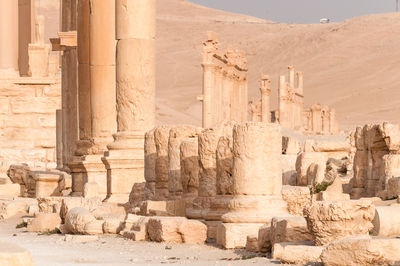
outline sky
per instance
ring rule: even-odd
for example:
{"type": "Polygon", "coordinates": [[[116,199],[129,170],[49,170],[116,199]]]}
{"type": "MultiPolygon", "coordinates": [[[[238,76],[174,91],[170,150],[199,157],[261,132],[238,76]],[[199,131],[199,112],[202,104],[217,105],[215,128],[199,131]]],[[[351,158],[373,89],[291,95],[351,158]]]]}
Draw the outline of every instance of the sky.
{"type": "Polygon", "coordinates": [[[271,20],[275,22],[294,23],[319,23],[321,18],[328,18],[333,22],[338,22],[355,17],[368,14],[395,12],[396,8],[396,0],[189,0],[189,1],[209,7],[237,13],[245,14],[265,19],[271,20]]]}

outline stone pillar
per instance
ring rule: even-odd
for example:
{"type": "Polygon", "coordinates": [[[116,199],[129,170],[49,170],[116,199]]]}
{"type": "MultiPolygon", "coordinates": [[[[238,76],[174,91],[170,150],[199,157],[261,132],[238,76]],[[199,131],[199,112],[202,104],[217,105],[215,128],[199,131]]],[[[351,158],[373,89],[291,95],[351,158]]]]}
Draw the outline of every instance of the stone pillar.
{"type": "Polygon", "coordinates": [[[322,123],[321,106],[318,104],[316,104],[311,107],[312,115],[312,131],[314,134],[321,133],[322,129],[322,123]]]}
{"type": "Polygon", "coordinates": [[[241,96],[240,94],[241,100],[241,121],[243,122],[247,122],[248,120],[248,86],[247,77],[242,77],[240,82],[241,90],[241,96]]]}
{"type": "Polygon", "coordinates": [[[214,87],[215,83],[214,82],[215,66],[212,64],[203,63],[202,65],[203,69],[203,103],[202,118],[203,116],[202,124],[203,128],[207,128],[211,127],[213,123],[212,120],[213,116],[212,109],[213,111],[212,101],[211,96],[212,98],[212,92],[213,92],[215,88],[214,87]]]}
{"type": "Polygon", "coordinates": [[[34,43],[29,44],[28,50],[29,58],[29,72],[30,76],[35,77],[49,77],[49,66],[50,44],[45,44],[44,34],[45,26],[45,16],[37,16],[35,26],[36,26],[35,33],[35,39],[34,43]]]}
{"type": "Polygon", "coordinates": [[[18,18],[18,0],[1,0],[0,3],[0,78],[14,77],[18,77],[18,51],[19,47],[18,42],[18,25],[19,27],[18,18]]]}
{"type": "Polygon", "coordinates": [[[270,76],[264,75],[261,80],[261,86],[260,90],[261,94],[261,108],[262,118],[262,122],[267,123],[271,123],[270,101],[270,94],[271,90],[270,85],[270,81],[269,77],[270,76]]]}
{"type": "Polygon", "coordinates": [[[222,106],[221,106],[223,109],[222,113],[223,117],[223,121],[230,121],[230,84],[228,74],[228,72],[226,68],[225,67],[222,71],[223,78],[222,79],[222,106]]]}
{"type": "Polygon", "coordinates": [[[154,200],[162,201],[168,199],[168,145],[170,126],[160,126],[155,129],[154,133],[154,137],[156,148],[156,153],[155,172],[156,176],[155,181],[155,196],[154,200]]]}
{"type": "Polygon", "coordinates": [[[183,193],[182,180],[181,174],[180,159],[180,147],[183,141],[192,139],[197,137],[202,129],[192,126],[178,126],[171,128],[169,135],[168,146],[168,182],[169,200],[176,200],[180,199],[183,193]]]}
{"type": "Polygon", "coordinates": [[[182,198],[185,203],[185,209],[189,209],[193,207],[193,203],[194,199],[198,196],[199,178],[199,171],[198,148],[198,138],[192,138],[181,143],[180,150],[180,163],[183,192],[182,198]]]}
{"type": "Polygon", "coordinates": [[[284,127],[290,128],[289,113],[287,101],[288,97],[287,85],[285,76],[280,76],[279,89],[278,94],[279,92],[279,118],[280,124],[284,127]]]}
{"type": "Polygon", "coordinates": [[[288,67],[289,75],[289,87],[293,89],[295,88],[295,71],[294,66],[290,66],[288,67]]]}
{"type": "Polygon", "coordinates": [[[117,59],[116,80],[117,92],[117,117],[118,131],[114,136],[114,142],[108,145],[109,153],[104,159],[108,172],[109,185],[108,196],[109,200],[121,202],[126,201],[133,185],[144,181],[144,134],[153,128],[155,123],[155,39],[156,23],[155,19],[156,5],[156,0],[115,0],[116,10],[116,19],[117,59]]]}
{"type": "Polygon", "coordinates": [[[57,169],[62,170],[63,168],[63,143],[62,136],[63,134],[62,129],[62,125],[63,117],[62,110],[56,110],[56,157],[57,169]]]}
{"type": "Polygon", "coordinates": [[[223,107],[224,109],[223,102],[223,76],[222,69],[221,67],[217,67],[216,70],[216,77],[215,75],[216,81],[215,90],[217,91],[216,96],[217,94],[217,98],[214,102],[216,107],[217,112],[215,115],[215,116],[217,123],[215,124],[219,125],[223,123],[224,122],[223,113],[223,107]]]}
{"type": "Polygon", "coordinates": [[[89,1],[81,0],[78,4],[80,5],[79,12],[80,17],[79,22],[79,44],[82,45],[79,58],[81,63],[80,70],[81,79],[79,80],[80,92],[80,105],[82,109],[80,115],[80,120],[83,124],[80,126],[81,140],[76,151],[77,155],[70,164],[74,181],[73,190],[77,196],[83,193],[83,197],[96,194],[101,197],[106,197],[108,183],[107,170],[102,160],[104,153],[107,149],[106,145],[112,140],[112,135],[116,130],[116,114],[115,103],[116,99],[115,84],[115,1],[111,0],[97,1],[89,1]],[[87,63],[89,63],[90,74],[87,73],[87,63]],[[90,109],[86,106],[90,98],[90,109]],[[90,123],[88,120],[90,116],[90,123]]]}
{"type": "Polygon", "coordinates": [[[304,93],[304,82],[303,73],[301,72],[297,72],[297,78],[298,82],[297,93],[301,95],[305,94],[304,93]]]}
{"type": "Polygon", "coordinates": [[[209,210],[211,202],[216,194],[216,151],[218,143],[220,136],[219,132],[214,129],[210,128],[204,130],[200,133],[198,137],[199,167],[199,180],[198,197],[194,200],[192,208],[188,209],[186,213],[188,218],[197,219],[207,215],[205,213],[209,210]]]}
{"type": "Polygon", "coordinates": [[[156,174],[156,162],[157,152],[155,142],[154,134],[155,130],[154,129],[145,133],[145,141],[144,148],[145,156],[144,160],[145,165],[144,176],[146,181],[144,193],[144,200],[153,200],[155,196],[156,174]]]}

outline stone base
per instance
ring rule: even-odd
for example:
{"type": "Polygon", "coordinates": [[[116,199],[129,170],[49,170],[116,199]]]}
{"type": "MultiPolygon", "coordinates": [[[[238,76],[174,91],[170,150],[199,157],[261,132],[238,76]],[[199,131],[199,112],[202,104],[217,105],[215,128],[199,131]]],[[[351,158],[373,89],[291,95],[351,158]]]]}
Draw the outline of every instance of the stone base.
{"type": "Polygon", "coordinates": [[[216,240],[217,236],[217,229],[220,224],[222,224],[222,222],[220,221],[203,221],[203,222],[207,227],[207,238],[210,240],[216,240]]]}
{"type": "Polygon", "coordinates": [[[4,184],[0,185],[0,196],[17,196],[17,198],[20,194],[20,185],[18,184],[4,184]]]}
{"type": "Polygon", "coordinates": [[[107,198],[112,197],[116,199],[120,198],[125,204],[129,199],[129,195],[135,183],[140,183],[145,182],[144,175],[144,154],[143,150],[110,150],[107,155],[103,157],[103,161],[107,169],[107,198]],[[114,195],[119,195],[115,198],[114,195]],[[122,196],[126,194],[126,197],[122,196]]]}
{"type": "MultiPolygon", "coordinates": [[[[107,194],[107,170],[104,164],[101,159],[104,155],[88,155],[84,156],[74,156],[69,166],[71,171],[72,179],[72,186],[73,196],[82,196],[84,191],[84,187],[86,183],[97,184],[97,193],[99,197],[105,198],[107,194]]],[[[93,197],[93,191],[85,191],[93,197]]]]}
{"type": "Polygon", "coordinates": [[[281,196],[247,196],[243,195],[241,196],[223,195],[225,196],[218,195],[212,202],[210,211],[203,212],[203,218],[207,220],[220,220],[225,223],[264,223],[269,221],[276,216],[284,216],[288,215],[287,206],[286,202],[282,198],[281,196]]]}
{"type": "Polygon", "coordinates": [[[214,219],[209,217],[208,217],[207,213],[208,213],[211,206],[212,200],[213,202],[214,197],[198,197],[193,200],[193,202],[189,208],[186,208],[186,217],[190,218],[191,219],[198,219],[215,220],[219,220],[219,217],[214,219]]]}
{"type": "Polygon", "coordinates": [[[35,171],[31,173],[35,181],[35,194],[36,198],[40,197],[55,196],[60,196],[61,192],[59,186],[59,181],[60,181],[62,177],[58,174],[48,172],[35,171]]]}
{"type": "Polygon", "coordinates": [[[185,202],[182,200],[171,200],[167,201],[145,201],[141,203],[140,214],[140,215],[147,216],[176,216],[185,217],[185,202]]]}
{"type": "Polygon", "coordinates": [[[227,249],[242,248],[246,247],[247,236],[252,235],[258,234],[259,228],[264,224],[260,223],[220,223],[217,228],[217,236],[216,240],[217,244],[227,249]]]}

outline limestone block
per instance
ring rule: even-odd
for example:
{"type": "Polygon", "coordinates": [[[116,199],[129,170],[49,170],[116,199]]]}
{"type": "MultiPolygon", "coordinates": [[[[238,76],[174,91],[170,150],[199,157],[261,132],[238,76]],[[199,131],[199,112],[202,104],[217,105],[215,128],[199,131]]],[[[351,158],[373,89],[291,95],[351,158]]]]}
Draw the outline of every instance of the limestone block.
{"type": "Polygon", "coordinates": [[[216,239],[217,235],[217,229],[218,225],[222,223],[221,221],[202,221],[207,227],[207,238],[210,239],[216,239]]]}
{"type": "Polygon", "coordinates": [[[68,232],[75,234],[85,234],[85,225],[97,220],[96,219],[95,216],[89,212],[90,211],[86,209],[81,207],[77,207],[70,210],[69,210],[65,218],[65,225],[68,232]]]}
{"type": "Polygon", "coordinates": [[[30,178],[34,179],[35,181],[35,193],[36,197],[58,196],[62,195],[61,194],[61,191],[59,187],[59,181],[61,180],[62,176],[59,174],[50,172],[36,171],[30,171],[30,175],[29,173],[30,178]]]}
{"type": "Polygon", "coordinates": [[[390,151],[397,154],[400,149],[400,128],[398,124],[382,123],[384,124],[379,125],[379,131],[381,134],[389,150],[390,151]]]}
{"type": "Polygon", "coordinates": [[[154,129],[145,133],[145,144],[144,148],[145,156],[145,177],[146,183],[151,183],[155,184],[153,186],[147,185],[146,186],[147,189],[145,194],[145,198],[148,200],[152,200],[154,196],[155,192],[156,172],[156,165],[157,151],[155,142],[154,133],[154,129]]]}
{"type": "Polygon", "coordinates": [[[317,164],[313,163],[308,167],[307,172],[307,184],[312,185],[319,184],[323,182],[324,182],[325,177],[325,173],[326,167],[322,167],[324,166],[317,164]]]}
{"type": "Polygon", "coordinates": [[[267,223],[265,224],[259,228],[258,235],[257,240],[258,238],[258,250],[261,252],[265,253],[270,251],[271,249],[271,233],[270,235],[271,227],[271,223],[267,223]]]}
{"type": "Polygon", "coordinates": [[[60,223],[61,225],[61,219],[59,214],[55,213],[36,213],[34,218],[27,226],[27,231],[30,232],[46,232],[54,230],[60,223]]]}
{"type": "Polygon", "coordinates": [[[62,199],[61,210],[61,218],[64,220],[66,216],[69,211],[70,210],[76,207],[80,207],[85,208],[92,212],[96,209],[101,205],[101,199],[99,198],[94,198],[88,199],[81,197],[66,197],[62,199]]]}
{"type": "Polygon", "coordinates": [[[188,244],[204,244],[207,238],[207,226],[201,222],[196,220],[189,220],[185,219],[179,226],[178,231],[181,234],[182,238],[182,242],[188,244]]]}
{"type": "Polygon", "coordinates": [[[105,223],[101,220],[96,220],[96,219],[94,220],[89,222],[85,224],[83,232],[87,235],[96,235],[103,234],[103,223],[105,223]]]}
{"type": "Polygon", "coordinates": [[[283,186],[282,191],[282,197],[287,203],[288,212],[293,215],[303,215],[303,210],[306,205],[310,203],[311,198],[310,191],[308,187],[288,186],[283,186]]]}
{"type": "Polygon", "coordinates": [[[93,198],[95,198],[99,196],[99,184],[95,182],[87,182],[84,184],[83,191],[83,197],[88,199],[93,198]]]}
{"type": "Polygon", "coordinates": [[[31,74],[32,77],[48,77],[49,75],[49,63],[50,45],[48,44],[29,44],[28,52],[29,54],[29,70],[31,74]]]}
{"type": "Polygon", "coordinates": [[[28,213],[29,216],[34,216],[35,214],[40,212],[39,207],[37,204],[33,204],[29,206],[28,213]]]}
{"type": "Polygon", "coordinates": [[[192,126],[179,126],[171,128],[169,135],[168,146],[168,183],[169,199],[179,199],[183,192],[181,173],[180,164],[180,146],[184,140],[187,140],[191,138],[196,138],[200,132],[199,128],[192,126]]]}
{"type": "Polygon", "coordinates": [[[282,263],[304,265],[308,265],[308,263],[316,263],[321,262],[320,257],[323,251],[324,247],[318,246],[305,245],[305,243],[299,242],[287,242],[285,243],[276,243],[273,248],[272,257],[274,259],[280,260],[282,263]]]}
{"type": "Polygon", "coordinates": [[[147,232],[145,231],[123,231],[122,234],[123,237],[127,239],[129,239],[135,241],[143,241],[147,240],[147,232]]]}
{"type": "Polygon", "coordinates": [[[0,187],[0,195],[3,196],[16,196],[16,197],[20,196],[21,192],[21,186],[18,184],[1,184],[0,187]]]}
{"type": "Polygon", "coordinates": [[[227,249],[239,248],[243,248],[246,246],[247,236],[249,235],[253,235],[258,233],[259,229],[263,224],[245,223],[221,223],[217,228],[217,244],[227,249]]]}
{"type": "Polygon", "coordinates": [[[6,219],[14,216],[18,214],[26,214],[28,211],[30,205],[26,202],[21,200],[16,199],[18,200],[10,200],[12,201],[6,200],[0,200],[0,220],[2,219],[6,219]]]}
{"type": "Polygon", "coordinates": [[[316,152],[337,152],[341,151],[346,152],[350,152],[351,148],[351,147],[350,143],[346,140],[342,141],[315,141],[313,144],[313,150],[316,152]]]}
{"type": "Polygon", "coordinates": [[[248,237],[247,235],[246,245],[245,247],[246,251],[253,252],[259,252],[258,239],[258,235],[249,235],[248,237]]]}
{"type": "Polygon", "coordinates": [[[0,250],[0,261],[2,266],[34,266],[34,263],[30,254],[28,250],[25,249],[20,247],[15,244],[7,242],[0,242],[0,246],[2,247],[0,250]]]}
{"type": "Polygon", "coordinates": [[[162,216],[168,216],[167,203],[167,201],[151,201],[147,200],[142,202],[140,208],[140,215],[147,216],[155,216],[153,215],[162,216]]]}
{"type": "Polygon", "coordinates": [[[293,138],[294,137],[283,136],[282,139],[282,149],[284,153],[285,154],[292,155],[296,155],[301,151],[300,144],[297,139],[293,138]]]}
{"type": "Polygon", "coordinates": [[[297,180],[296,163],[297,157],[297,153],[296,155],[292,154],[288,155],[287,154],[283,154],[281,155],[282,161],[282,183],[283,185],[287,185],[296,186],[297,180]]]}
{"type": "Polygon", "coordinates": [[[170,126],[160,126],[155,129],[154,133],[154,137],[156,148],[157,153],[155,170],[156,176],[156,200],[164,200],[168,198],[168,145],[170,126]]]}
{"type": "Polygon", "coordinates": [[[387,197],[388,199],[392,199],[399,196],[400,194],[400,177],[393,177],[388,180],[387,189],[387,197]]]}
{"type": "Polygon", "coordinates": [[[324,201],[346,200],[350,200],[350,195],[348,194],[343,193],[343,184],[340,177],[336,175],[336,177],[332,184],[328,186],[328,188],[324,191],[319,192],[317,195],[317,200],[324,201]]]}
{"type": "Polygon", "coordinates": [[[198,173],[199,175],[198,151],[198,140],[196,139],[189,140],[183,141],[180,147],[180,162],[183,191],[184,194],[190,194],[191,197],[196,197],[198,192],[199,180],[198,173]]]}
{"type": "Polygon", "coordinates": [[[144,197],[145,187],[146,183],[144,182],[140,183],[134,183],[134,184],[130,193],[129,198],[129,202],[131,205],[132,206],[138,206],[141,201],[143,201],[144,197]]]}
{"type": "Polygon", "coordinates": [[[155,217],[148,220],[148,234],[151,241],[159,242],[176,243],[182,243],[182,238],[178,230],[179,226],[186,218],[180,217],[155,217]]]}
{"type": "Polygon", "coordinates": [[[156,191],[156,182],[146,182],[145,184],[143,198],[145,200],[153,200],[155,199],[156,191]]]}
{"type": "Polygon", "coordinates": [[[324,249],[321,255],[321,259],[324,265],[330,265],[334,266],[345,265],[397,265],[400,260],[400,239],[390,239],[372,238],[368,236],[355,236],[332,242],[324,249]]]}
{"type": "Polygon", "coordinates": [[[300,154],[299,154],[296,162],[297,180],[297,185],[300,186],[305,186],[310,184],[308,184],[307,175],[307,171],[309,167],[312,163],[314,163],[320,165],[324,170],[326,167],[326,160],[327,162],[326,154],[321,152],[304,152],[300,154]]]}
{"type": "Polygon", "coordinates": [[[373,227],[372,223],[375,213],[375,208],[370,200],[349,200],[345,201],[330,201],[324,202],[316,201],[304,208],[304,215],[306,219],[309,230],[313,235],[315,244],[319,246],[324,245],[335,240],[354,235],[368,234],[373,227]]]}
{"type": "Polygon", "coordinates": [[[40,197],[42,198],[37,198],[38,203],[39,211],[43,213],[56,213],[60,214],[61,204],[62,206],[63,197],[40,197]]]}
{"type": "Polygon", "coordinates": [[[285,242],[292,242],[296,241],[305,240],[304,241],[313,239],[307,227],[307,223],[304,217],[300,216],[294,216],[292,217],[274,217],[271,222],[270,235],[270,239],[272,246],[276,243],[285,242]]]}
{"type": "Polygon", "coordinates": [[[218,142],[216,153],[216,172],[217,170],[216,176],[217,194],[222,195],[233,194],[233,179],[232,175],[233,167],[233,138],[226,136],[221,136],[218,142]]]}
{"type": "Polygon", "coordinates": [[[104,234],[117,234],[121,231],[122,223],[121,219],[111,217],[104,219],[104,224],[103,222],[102,227],[104,234]]]}
{"type": "Polygon", "coordinates": [[[65,234],[64,240],[65,242],[78,243],[85,243],[97,241],[99,238],[98,236],[92,235],[73,235],[67,234],[66,236],[65,234]]]}
{"type": "Polygon", "coordinates": [[[143,216],[141,216],[129,213],[130,214],[127,214],[126,218],[123,222],[121,228],[121,232],[124,231],[129,231],[133,230],[134,226],[143,218],[145,217],[143,216]]]}
{"type": "Polygon", "coordinates": [[[400,205],[394,205],[390,206],[375,206],[375,216],[372,222],[373,226],[372,235],[376,236],[385,237],[389,237],[400,236],[400,205]]]}

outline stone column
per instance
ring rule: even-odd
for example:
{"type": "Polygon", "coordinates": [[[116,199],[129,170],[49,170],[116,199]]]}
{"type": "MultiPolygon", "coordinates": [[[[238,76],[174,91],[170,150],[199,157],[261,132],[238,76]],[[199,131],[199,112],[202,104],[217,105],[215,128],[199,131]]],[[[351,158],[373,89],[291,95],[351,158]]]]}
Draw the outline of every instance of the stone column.
{"type": "Polygon", "coordinates": [[[290,88],[294,89],[295,87],[295,71],[294,66],[290,66],[288,67],[289,75],[289,84],[290,88]]]}
{"type": "Polygon", "coordinates": [[[154,200],[161,201],[168,199],[168,143],[169,137],[170,127],[165,125],[156,128],[154,132],[154,137],[156,148],[156,153],[155,172],[156,176],[155,181],[155,195],[154,200]]]}
{"type": "Polygon", "coordinates": [[[298,82],[297,93],[301,95],[305,94],[304,93],[304,87],[303,89],[304,84],[304,80],[303,73],[301,72],[297,72],[297,78],[298,82]]]}
{"type": "Polygon", "coordinates": [[[222,110],[223,121],[230,121],[230,85],[229,81],[228,72],[226,68],[223,68],[222,71],[222,76],[223,74],[222,81],[222,104],[223,112],[222,110]]]}
{"type": "Polygon", "coordinates": [[[80,123],[81,121],[80,130],[81,140],[76,151],[77,156],[73,160],[70,165],[75,183],[73,190],[78,195],[83,193],[83,196],[94,196],[106,197],[108,181],[107,170],[102,161],[107,144],[112,141],[112,135],[116,130],[116,114],[115,103],[116,99],[115,84],[115,49],[116,45],[115,36],[115,1],[111,0],[93,1],[80,0],[79,5],[79,29],[81,33],[79,34],[80,54],[80,78],[79,82],[80,92],[80,123]],[[88,68],[87,63],[89,63],[90,74],[87,73],[88,68]],[[90,98],[90,110],[87,105],[90,98]]]}
{"type": "Polygon", "coordinates": [[[312,131],[314,134],[321,133],[322,129],[322,121],[321,110],[321,106],[318,104],[316,104],[311,107],[312,115],[312,131]]]}
{"type": "Polygon", "coordinates": [[[193,201],[198,195],[199,177],[198,179],[199,171],[198,148],[198,138],[191,138],[191,139],[183,141],[180,147],[180,159],[181,175],[183,191],[182,199],[184,200],[185,204],[185,209],[189,209],[193,207],[193,201]]]}
{"type": "Polygon", "coordinates": [[[116,79],[117,93],[116,102],[118,131],[114,136],[114,142],[108,145],[109,153],[104,159],[108,172],[109,186],[107,198],[112,201],[122,202],[127,201],[132,185],[144,181],[144,134],[155,126],[155,39],[156,23],[155,18],[156,0],[116,0],[116,20],[117,57],[116,79]]]}
{"type": "Polygon", "coordinates": [[[261,81],[261,86],[260,90],[261,94],[261,106],[262,118],[262,122],[267,123],[271,123],[270,101],[270,94],[271,90],[270,85],[270,81],[269,76],[265,75],[263,75],[261,81]]]}
{"type": "Polygon", "coordinates": [[[216,92],[216,98],[214,102],[214,104],[216,107],[216,112],[215,117],[216,125],[221,125],[223,122],[223,77],[222,70],[219,66],[218,68],[217,66],[215,74],[216,82],[215,88],[216,92]]]}
{"type": "Polygon", "coordinates": [[[288,97],[287,84],[285,76],[280,76],[279,89],[278,94],[279,92],[279,116],[280,124],[285,127],[290,128],[289,113],[287,101],[288,97]]]}
{"type": "Polygon", "coordinates": [[[211,99],[212,95],[212,93],[214,90],[214,84],[215,86],[214,80],[215,66],[212,64],[203,63],[202,65],[203,69],[203,103],[202,118],[203,116],[202,124],[203,128],[207,128],[211,127],[213,123],[212,122],[213,114],[212,112],[213,108],[211,99]]]}
{"type": "Polygon", "coordinates": [[[28,76],[29,72],[29,63],[28,48],[29,44],[33,42],[35,34],[35,0],[18,0],[19,8],[19,41],[18,40],[19,46],[19,56],[18,54],[19,62],[19,71],[21,76],[28,76]]]}
{"type": "Polygon", "coordinates": [[[18,77],[17,70],[18,72],[18,51],[19,47],[18,42],[18,0],[1,0],[0,3],[0,78],[14,77],[18,77]]]}
{"type": "Polygon", "coordinates": [[[144,176],[146,181],[144,192],[144,200],[153,200],[155,196],[156,173],[156,161],[157,153],[154,135],[155,130],[154,129],[145,133],[145,142],[144,146],[145,156],[144,160],[145,164],[144,176]]]}
{"type": "Polygon", "coordinates": [[[241,111],[240,109],[241,115],[241,121],[243,122],[247,122],[248,120],[248,87],[247,76],[243,76],[245,77],[242,77],[240,82],[241,96],[240,94],[241,100],[241,111]]]}

